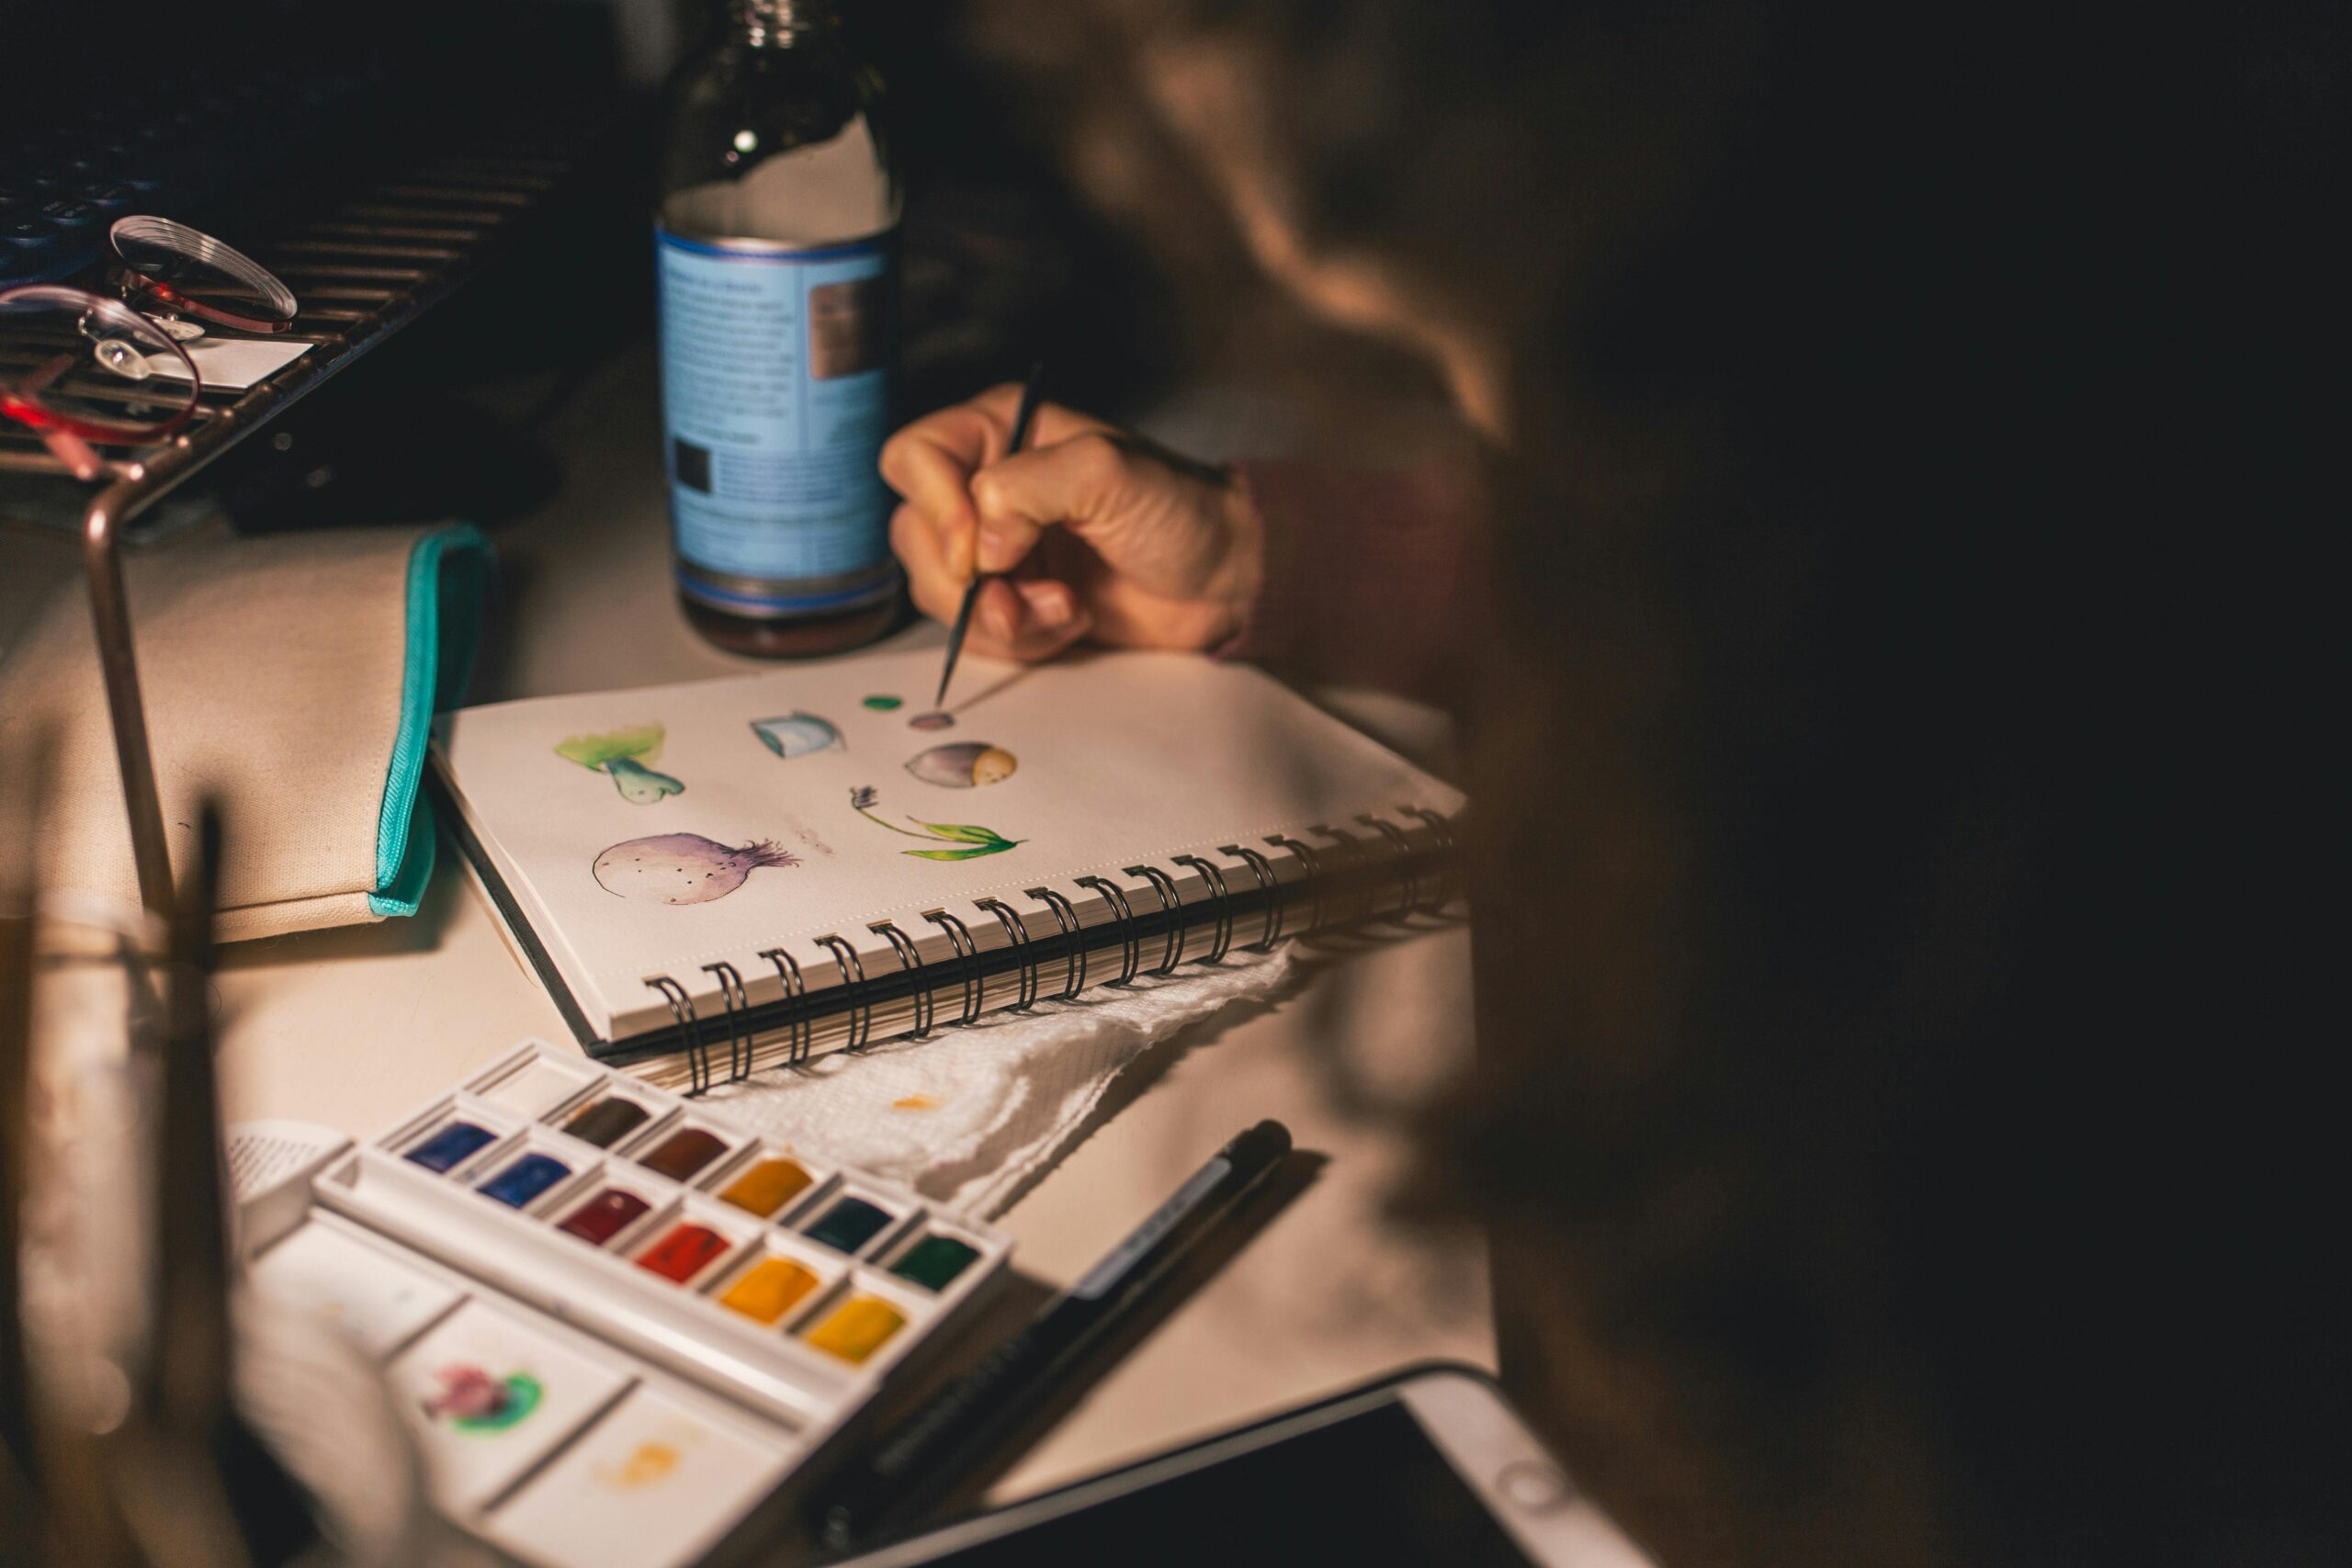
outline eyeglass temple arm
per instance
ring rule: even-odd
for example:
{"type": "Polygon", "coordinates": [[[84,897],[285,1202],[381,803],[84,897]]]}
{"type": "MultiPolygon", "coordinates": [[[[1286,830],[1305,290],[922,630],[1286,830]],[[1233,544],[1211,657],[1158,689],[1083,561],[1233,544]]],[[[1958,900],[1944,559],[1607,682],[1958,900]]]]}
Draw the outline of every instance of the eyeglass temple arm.
{"type": "Polygon", "coordinates": [[[70,469],[76,479],[86,482],[95,480],[103,476],[104,465],[94,447],[82,437],[62,430],[46,429],[40,433],[44,445],[51,454],[70,469]]]}
{"type": "MultiPolygon", "coordinates": [[[[37,423],[33,426],[50,453],[73,472],[74,479],[86,482],[98,479],[103,474],[103,464],[93,446],[77,434],[51,425],[37,423]]],[[[60,355],[21,378],[17,389],[20,394],[36,394],[51,386],[74,364],[73,356],[60,355]]]]}

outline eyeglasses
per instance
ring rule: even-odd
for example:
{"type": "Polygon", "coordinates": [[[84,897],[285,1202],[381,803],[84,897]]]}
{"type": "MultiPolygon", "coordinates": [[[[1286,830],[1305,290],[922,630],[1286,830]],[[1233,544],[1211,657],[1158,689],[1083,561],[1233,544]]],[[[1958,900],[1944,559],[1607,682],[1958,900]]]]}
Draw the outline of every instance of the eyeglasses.
{"type": "Polygon", "coordinates": [[[0,412],[34,430],[52,455],[84,481],[99,478],[104,468],[91,443],[150,445],[168,438],[188,422],[196,408],[201,380],[183,344],[159,325],[121,302],[63,286],[33,285],[0,292],[0,412]]]}
{"type": "Polygon", "coordinates": [[[119,261],[110,275],[124,299],[146,313],[181,315],[246,332],[274,333],[288,330],[298,311],[296,298],[282,281],[241,253],[202,232],[164,219],[133,215],[118,220],[109,229],[109,244],[119,261]]]}
{"type": "Polygon", "coordinates": [[[183,340],[204,336],[204,322],[255,333],[285,332],[298,313],[295,298],[283,283],[242,254],[192,229],[154,217],[119,220],[108,234],[118,263],[109,275],[124,299],[112,299],[62,285],[33,285],[0,291],[0,412],[30,428],[78,479],[94,480],[105,471],[93,444],[144,446],[169,439],[193,418],[203,383],[183,340]]]}

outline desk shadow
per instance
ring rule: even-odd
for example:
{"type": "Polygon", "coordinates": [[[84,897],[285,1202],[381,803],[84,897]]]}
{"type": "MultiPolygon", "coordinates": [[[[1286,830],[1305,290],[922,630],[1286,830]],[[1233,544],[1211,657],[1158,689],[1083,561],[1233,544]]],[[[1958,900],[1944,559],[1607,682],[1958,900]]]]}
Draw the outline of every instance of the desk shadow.
{"type": "Polygon", "coordinates": [[[1039,666],[1023,663],[1007,671],[1000,679],[963,700],[949,705],[945,711],[960,719],[966,714],[1034,674],[1039,666]]]}
{"type": "MultiPolygon", "coordinates": [[[[998,680],[962,701],[949,705],[944,710],[959,718],[970,710],[984,704],[1018,682],[1027,679],[1047,665],[1033,663],[1020,663],[1007,670],[998,680]]],[[[1076,648],[1066,651],[1047,662],[1056,669],[1068,670],[1121,656],[1116,651],[1098,649],[1076,648]]]]}
{"type": "Polygon", "coordinates": [[[526,550],[511,547],[501,552],[495,576],[490,587],[492,600],[483,615],[481,634],[474,650],[461,703],[481,704],[535,694],[514,689],[519,654],[514,631],[521,606],[528,601],[535,579],[541,575],[537,562],[526,550]]]}

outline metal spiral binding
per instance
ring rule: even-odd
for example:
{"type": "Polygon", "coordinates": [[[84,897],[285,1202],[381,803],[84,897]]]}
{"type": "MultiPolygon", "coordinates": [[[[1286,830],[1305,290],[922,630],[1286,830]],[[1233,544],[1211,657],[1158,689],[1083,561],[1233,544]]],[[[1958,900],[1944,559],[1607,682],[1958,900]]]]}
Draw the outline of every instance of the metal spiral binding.
{"type": "Polygon", "coordinates": [[[1305,931],[1310,934],[1321,928],[1324,905],[1320,862],[1313,848],[1304,843],[1279,834],[1267,836],[1267,842],[1275,847],[1288,850],[1299,859],[1306,872],[1309,894],[1309,908],[1305,931]]]}
{"type": "Polygon", "coordinates": [[[701,966],[717,978],[726,1010],[729,1071],[728,1083],[740,1082],[750,1075],[752,1037],[748,1026],[749,1000],[739,971],[729,963],[722,961],[701,966]]]}
{"type": "Polygon", "coordinates": [[[1172,856],[1173,863],[1193,870],[1201,876],[1212,890],[1215,922],[1211,950],[1196,962],[1212,964],[1220,962],[1229,950],[1235,928],[1228,890],[1220,868],[1201,857],[1187,854],[1172,856]]]}
{"type": "Polygon", "coordinates": [[[1370,813],[1359,813],[1356,818],[1358,822],[1375,830],[1385,838],[1395,852],[1395,863],[1401,870],[1402,888],[1400,901],[1393,915],[1399,920],[1419,908],[1419,874],[1414,863],[1413,852],[1409,840],[1402,829],[1370,813]]]}
{"type": "Polygon", "coordinates": [[[647,979],[644,983],[662,996],[668,1003],[684,1040],[689,1078],[688,1096],[700,1096],[709,1089],[709,1067],[707,1048],[702,1043],[699,1024],[691,998],[679,984],[667,975],[647,979]]]}
{"type": "Polygon", "coordinates": [[[1182,899],[1173,879],[1157,866],[1141,864],[1124,868],[1125,874],[1142,876],[1148,880],[1160,901],[1161,911],[1169,919],[1169,929],[1160,965],[1144,972],[1157,979],[1170,976],[1182,960],[1182,949],[1187,933],[1182,920],[1182,899]]]}
{"type": "Polygon", "coordinates": [[[934,1010],[929,987],[921,977],[922,961],[912,941],[888,919],[869,924],[869,930],[882,935],[888,941],[902,964],[902,971],[912,980],[913,1022],[908,1037],[919,1040],[927,1037],[934,1023],[934,1010]]]}
{"type": "Polygon", "coordinates": [[[1076,885],[1100,892],[1113,907],[1119,928],[1122,949],[1122,970],[1117,978],[1104,984],[1114,986],[1129,986],[1138,971],[1141,957],[1139,935],[1135,931],[1131,908],[1122,889],[1100,875],[1075,878],[1076,885]]]}
{"type": "MultiPolygon", "coordinates": [[[[1429,831],[1441,864],[1426,876],[1408,830],[1372,812],[1355,814],[1356,824],[1379,835],[1392,852],[1401,902],[1385,913],[1397,919],[1418,910],[1437,915],[1458,892],[1461,874],[1450,859],[1455,846],[1453,819],[1419,806],[1401,805],[1395,809],[1429,831]]],[[[1179,883],[1155,864],[1125,866],[1124,874],[1147,879],[1159,899],[1168,935],[1158,965],[1145,971],[1136,916],[1125,889],[1099,874],[1074,879],[1104,898],[1117,921],[1122,961],[1119,975],[1102,984],[1126,986],[1140,974],[1169,977],[1184,963],[1190,932],[1179,883]]],[[[1265,843],[1297,857],[1309,895],[1304,933],[1380,911],[1381,893],[1367,885],[1357,908],[1328,910],[1323,874],[1326,855],[1340,854],[1336,872],[1365,868],[1369,840],[1359,834],[1318,823],[1306,830],[1333,840],[1320,849],[1283,834],[1267,834],[1265,843]]],[[[747,987],[734,964],[722,961],[700,966],[715,977],[726,1012],[729,1083],[742,1081],[754,1070],[757,1041],[747,987]]],[[[785,1064],[799,1067],[814,1056],[816,1033],[802,967],[783,947],[759,951],[776,969],[785,1006],[785,1064]]],[[[847,1000],[847,1033],[842,1049],[858,1054],[873,1045],[875,1003],[862,998],[868,982],[856,947],[836,933],[809,939],[834,957],[847,1000]]],[[[687,991],[664,975],[643,982],[662,995],[673,1013],[687,1063],[690,1096],[705,1095],[716,1081],[704,1025],[687,991]]],[[[957,1027],[976,1023],[986,1008],[987,979],[979,946],[965,919],[936,908],[922,918],[942,929],[956,954],[962,1003],[957,1027]]],[[[1267,908],[1259,938],[1243,951],[1268,953],[1283,938],[1288,921],[1288,892],[1268,854],[1249,846],[1227,843],[1217,850],[1248,866],[1267,908]]],[[[1023,890],[1052,910],[1068,948],[1065,987],[1047,999],[1074,1001],[1086,987],[1091,959],[1084,925],[1070,899],[1048,886],[1023,890]]],[[[1029,1012],[1039,999],[1043,983],[1025,919],[1001,899],[983,897],[973,904],[997,918],[1017,963],[1018,988],[1010,1011],[1029,1012]]],[[[1211,892],[1213,930],[1208,951],[1194,962],[1217,964],[1231,951],[1237,933],[1233,890],[1222,867],[1200,855],[1179,854],[1169,860],[1198,874],[1211,892]]],[[[927,1038],[938,1024],[936,996],[921,976],[925,963],[915,941],[890,920],[868,926],[888,941],[911,985],[914,1015],[909,1038],[927,1038]]]]}
{"type": "Polygon", "coordinates": [[[941,908],[923,911],[923,918],[940,927],[946,934],[958,960],[964,1007],[962,1016],[955,1021],[958,1027],[970,1025],[980,1016],[984,997],[984,979],[978,969],[977,944],[968,928],[960,919],[941,908]]]}
{"type": "Polygon", "coordinates": [[[1284,899],[1278,879],[1268,858],[1254,849],[1237,844],[1220,845],[1219,852],[1242,859],[1251,870],[1267,901],[1266,921],[1260,941],[1246,947],[1245,952],[1269,953],[1282,937],[1284,920],[1284,899]]]}
{"type": "Polygon", "coordinates": [[[1070,902],[1063,896],[1050,888],[1040,886],[1024,890],[1024,895],[1046,903],[1055,915],[1070,947],[1068,986],[1064,991],[1050,999],[1068,1002],[1075,998],[1084,985],[1088,964],[1082,927],[1070,902]]]}
{"type": "MultiPolygon", "coordinates": [[[[787,1022],[786,1066],[797,1066],[806,1062],[813,1047],[813,1026],[806,1015],[806,1008],[795,1006],[787,1022]]],[[[806,989],[800,967],[791,956],[780,947],[762,951],[759,956],[768,959],[776,967],[786,1004],[798,1004],[805,998],[806,989]]]]}
{"type": "Polygon", "coordinates": [[[831,952],[841,970],[845,992],[850,998],[849,1032],[843,1049],[851,1053],[863,1052],[871,1043],[873,1010],[870,1001],[860,1003],[857,998],[865,983],[862,964],[854,947],[837,934],[829,934],[810,939],[831,952]]]}
{"type": "Polygon", "coordinates": [[[986,910],[996,917],[1004,929],[1020,966],[1018,997],[1010,1010],[1025,1013],[1034,1007],[1038,993],[1038,977],[1035,962],[1027,956],[1028,935],[1017,914],[999,899],[991,897],[976,900],[976,907],[986,910]]]}
{"type": "Polygon", "coordinates": [[[1454,844],[1451,820],[1440,813],[1415,805],[1404,805],[1397,807],[1400,813],[1419,820],[1431,832],[1442,863],[1450,869],[1440,873],[1435,892],[1428,908],[1435,914],[1453,897],[1462,875],[1459,865],[1453,858],[1454,844]]]}

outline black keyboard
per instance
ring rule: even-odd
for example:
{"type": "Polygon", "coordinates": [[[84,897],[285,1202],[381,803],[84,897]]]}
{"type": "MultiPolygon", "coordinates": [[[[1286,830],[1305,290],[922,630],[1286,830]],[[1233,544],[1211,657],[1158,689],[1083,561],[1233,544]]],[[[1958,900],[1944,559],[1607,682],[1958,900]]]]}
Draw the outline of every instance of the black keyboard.
{"type": "Polygon", "coordinates": [[[390,78],[394,57],[368,39],[356,22],[367,12],[267,0],[220,0],[196,8],[145,0],[0,0],[0,288],[76,277],[106,255],[106,231],[118,217],[144,212],[201,226],[209,219],[235,226],[345,149],[390,78]]]}
{"type": "Polygon", "coordinates": [[[101,111],[84,108],[46,124],[28,117],[15,123],[36,127],[12,141],[0,130],[0,288],[72,277],[104,257],[107,228],[119,217],[140,211],[195,221],[232,202],[263,194],[297,156],[317,146],[368,86],[364,78],[334,71],[299,74],[274,67],[243,71],[235,83],[192,97],[124,94],[101,111]]]}

